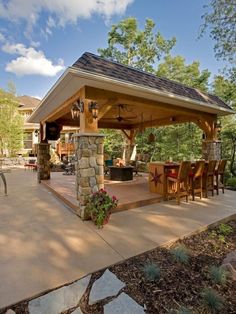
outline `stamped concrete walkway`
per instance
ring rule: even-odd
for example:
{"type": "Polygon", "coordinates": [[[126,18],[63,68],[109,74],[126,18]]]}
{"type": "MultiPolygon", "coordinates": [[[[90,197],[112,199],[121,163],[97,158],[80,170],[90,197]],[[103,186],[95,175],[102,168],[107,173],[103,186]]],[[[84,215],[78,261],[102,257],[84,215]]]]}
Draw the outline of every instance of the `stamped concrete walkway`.
{"type": "Polygon", "coordinates": [[[83,222],[65,207],[46,190],[43,186],[36,183],[36,174],[30,171],[14,170],[7,175],[9,189],[9,197],[0,196],[0,308],[36,295],[48,289],[54,288],[79,278],[89,273],[150,249],[192,232],[206,225],[234,214],[236,214],[236,193],[230,191],[210,199],[182,204],[176,207],[175,202],[161,203],[118,213],[112,215],[110,222],[103,230],[96,229],[91,222],[83,222]]]}

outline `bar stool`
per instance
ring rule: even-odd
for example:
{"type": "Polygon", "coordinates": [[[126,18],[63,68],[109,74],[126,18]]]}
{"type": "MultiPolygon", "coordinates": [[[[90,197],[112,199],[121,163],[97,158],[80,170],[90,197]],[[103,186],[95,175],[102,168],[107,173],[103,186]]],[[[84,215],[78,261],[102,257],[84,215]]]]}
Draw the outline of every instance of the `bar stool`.
{"type": "Polygon", "coordinates": [[[190,188],[192,196],[192,200],[194,201],[195,200],[195,196],[196,194],[200,194],[200,199],[202,198],[203,186],[203,174],[205,166],[205,161],[201,160],[202,161],[197,161],[193,170],[189,175],[190,181],[190,188]]]}
{"type": "Polygon", "coordinates": [[[180,198],[184,196],[186,197],[186,202],[188,202],[189,188],[189,174],[191,170],[191,162],[189,161],[182,161],[179,168],[178,173],[171,173],[167,174],[167,199],[169,199],[169,196],[173,195],[173,193],[169,193],[169,189],[171,184],[176,186],[175,192],[174,192],[177,202],[178,205],[180,205],[180,198]]]}
{"type": "Polygon", "coordinates": [[[216,170],[215,171],[215,183],[216,181],[215,187],[217,194],[218,196],[219,194],[219,189],[222,189],[222,193],[224,193],[224,186],[225,188],[224,179],[224,175],[227,162],[227,160],[220,160],[218,164],[218,166],[216,170]]]}
{"type": "Polygon", "coordinates": [[[207,199],[208,195],[208,191],[210,191],[212,192],[212,196],[214,196],[214,180],[215,170],[217,162],[217,160],[210,160],[208,164],[205,165],[204,173],[203,178],[203,188],[205,191],[205,196],[207,199]]]}

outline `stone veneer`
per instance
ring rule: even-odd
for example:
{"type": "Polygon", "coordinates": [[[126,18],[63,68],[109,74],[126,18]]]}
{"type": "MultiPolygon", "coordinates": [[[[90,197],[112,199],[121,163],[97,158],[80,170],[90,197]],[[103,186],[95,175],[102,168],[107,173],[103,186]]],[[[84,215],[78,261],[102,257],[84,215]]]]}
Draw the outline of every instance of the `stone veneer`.
{"type": "Polygon", "coordinates": [[[75,150],[76,155],[77,159],[76,174],[76,184],[77,198],[79,202],[79,210],[78,215],[84,220],[90,218],[85,211],[85,205],[86,197],[104,187],[104,166],[103,145],[104,135],[100,134],[92,133],[81,133],[77,134],[74,134],[75,150]]]}
{"type": "Polygon", "coordinates": [[[46,180],[50,179],[50,144],[46,143],[40,143],[38,144],[37,145],[37,163],[38,181],[40,184],[41,180],[46,180]]]}
{"type": "Polygon", "coordinates": [[[212,159],[216,160],[220,160],[221,158],[221,141],[216,141],[204,140],[202,143],[202,158],[206,160],[212,160],[212,159]]]}

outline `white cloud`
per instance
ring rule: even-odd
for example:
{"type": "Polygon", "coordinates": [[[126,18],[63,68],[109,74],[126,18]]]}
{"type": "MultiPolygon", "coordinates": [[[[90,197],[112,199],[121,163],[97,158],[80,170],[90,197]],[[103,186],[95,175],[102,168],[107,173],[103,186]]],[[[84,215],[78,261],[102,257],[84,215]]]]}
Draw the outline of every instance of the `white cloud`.
{"type": "Polygon", "coordinates": [[[124,14],[128,5],[132,3],[134,0],[60,0],[11,0],[0,3],[0,17],[13,21],[25,20],[28,24],[28,32],[36,22],[39,16],[42,11],[49,13],[50,15],[46,23],[47,27],[51,28],[57,25],[64,26],[68,23],[77,23],[79,18],[90,18],[94,13],[103,16],[107,20],[113,15],[120,14],[124,14]]]}
{"type": "Polygon", "coordinates": [[[19,44],[5,44],[1,49],[5,52],[11,54],[20,55],[18,57],[7,64],[5,70],[9,72],[15,73],[17,75],[33,75],[52,76],[56,75],[65,68],[63,60],[59,59],[57,64],[53,64],[51,60],[47,59],[42,51],[38,51],[34,49],[36,48],[31,47],[27,48],[23,44],[17,43],[19,44]]]}

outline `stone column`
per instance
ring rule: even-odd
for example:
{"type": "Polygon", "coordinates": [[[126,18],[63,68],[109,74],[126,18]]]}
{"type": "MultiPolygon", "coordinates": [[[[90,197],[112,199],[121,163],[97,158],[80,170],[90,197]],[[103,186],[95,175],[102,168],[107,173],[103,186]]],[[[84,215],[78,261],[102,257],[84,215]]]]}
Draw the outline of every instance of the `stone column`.
{"type": "Polygon", "coordinates": [[[204,140],[202,143],[202,158],[206,160],[220,160],[221,158],[221,141],[217,140],[204,140]]]}
{"type": "Polygon", "coordinates": [[[50,144],[46,143],[40,143],[38,144],[37,145],[37,163],[38,181],[40,184],[41,180],[46,180],[50,179],[50,144]]]}
{"type": "Polygon", "coordinates": [[[89,218],[85,211],[85,202],[87,197],[93,193],[104,187],[104,168],[103,145],[104,135],[96,133],[81,133],[77,134],[74,134],[75,150],[76,155],[77,159],[76,176],[76,186],[77,198],[79,202],[79,210],[78,215],[84,220],[89,218]]]}

